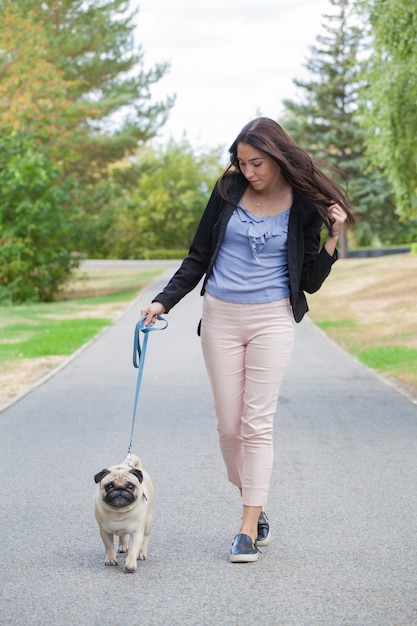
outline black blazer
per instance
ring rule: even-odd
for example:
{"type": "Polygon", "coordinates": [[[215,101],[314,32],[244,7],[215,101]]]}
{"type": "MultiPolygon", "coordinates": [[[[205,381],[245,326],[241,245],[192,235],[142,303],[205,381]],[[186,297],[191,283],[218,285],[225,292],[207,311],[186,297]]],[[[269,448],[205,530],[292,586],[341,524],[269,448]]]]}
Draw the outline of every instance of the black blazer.
{"type": "MultiPolygon", "coordinates": [[[[307,301],[304,292],[313,293],[318,290],[329,274],[332,264],[337,260],[337,252],[331,257],[323,246],[320,251],[320,234],[323,221],[313,204],[297,192],[294,192],[294,198],[290,213],[288,237],[288,261],[291,305],[296,322],[300,322],[308,308],[307,301]]],[[[188,254],[177,271],[162,291],[153,299],[165,305],[166,313],[187,294],[195,288],[201,279],[205,275],[201,292],[203,296],[207,281],[211,273],[224,237],[227,224],[235,208],[233,204],[227,202],[221,198],[216,184],[197,228],[188,254]]],[[[246,181],[239,179],[231,193],[231,199],[237,204],[248,184],[246,181]]]]}

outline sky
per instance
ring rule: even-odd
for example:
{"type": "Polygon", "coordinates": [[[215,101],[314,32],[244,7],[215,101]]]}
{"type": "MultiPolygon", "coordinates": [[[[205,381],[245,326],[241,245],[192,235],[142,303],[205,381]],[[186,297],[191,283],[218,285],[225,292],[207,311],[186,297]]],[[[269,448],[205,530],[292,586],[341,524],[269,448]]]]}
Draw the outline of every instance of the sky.
{"type": "Polygon", "coordinates": [[[140,11],[137,17],[137,40],[142,45],[144,69],[148,69],[160,62],[169,62],[170,70],[151,89],[153,100],[165,99],[166,95],[176,95],[176,102],[170,113],[168,121],[158,134],[159,143],[166,143],[170,137],[178,141],[185,136],[194,148],[203,150],[218,147],[229,147],[240,130],[248,121],[260,115],[278,119],[283,110],[282,99],[299,99],[300,94],[293,83],[294,78],[305,78],[309,76],[303,65],[310,56],[310,46],[315,45],[317,35],[323,32],[324,15],[335,12],[329,0],[139,0],[140,11]]]}

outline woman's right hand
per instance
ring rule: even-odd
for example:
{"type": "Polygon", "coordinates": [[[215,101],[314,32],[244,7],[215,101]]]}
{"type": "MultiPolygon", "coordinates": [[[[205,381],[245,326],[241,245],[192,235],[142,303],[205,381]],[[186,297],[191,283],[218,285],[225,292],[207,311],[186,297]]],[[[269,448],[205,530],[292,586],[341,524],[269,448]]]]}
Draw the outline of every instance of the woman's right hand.
{"type": "Polygon", "coordinates": [[[154,301],[146,308],[141,311],[142,317],[146,315],[146,319],[144,321],[144,326],[151,325],[155,324],[157,316],[162,315],[166,310],[164,305],[160,302],[154,301]]]}

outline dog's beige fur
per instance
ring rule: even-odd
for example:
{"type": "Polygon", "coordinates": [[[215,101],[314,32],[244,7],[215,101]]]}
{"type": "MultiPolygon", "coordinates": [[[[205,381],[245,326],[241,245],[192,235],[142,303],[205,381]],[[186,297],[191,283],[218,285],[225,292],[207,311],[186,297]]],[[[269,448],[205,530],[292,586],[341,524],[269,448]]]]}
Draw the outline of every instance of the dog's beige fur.
{"type": "Polygon", "coordinates": [[[118,553],[126,553],[125,569],[129,572],[134,572],[137,568],[137,559],[146,560],[150,532],[153,520],[153,487],[150,477],[142,468],[140,459],[132,454],[129,466],[126,462],[102,470],[94,476],[94,481],[98,484],[94,498],[94,509],[106,555],[105,565],[118,565],[112,536],[119,536],[118,553]],[[128,544],[126,536],[130,535],[128,544]]]}

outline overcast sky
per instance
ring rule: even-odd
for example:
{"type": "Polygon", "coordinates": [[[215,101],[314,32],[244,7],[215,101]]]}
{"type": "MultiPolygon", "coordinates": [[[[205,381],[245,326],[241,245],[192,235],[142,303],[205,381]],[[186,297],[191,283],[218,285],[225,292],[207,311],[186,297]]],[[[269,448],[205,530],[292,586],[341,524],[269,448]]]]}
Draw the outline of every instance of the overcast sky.
{"type": "Polygon", "coordinates": [[[214,147],[220,145],[228,147],[244,124],[260,114],[277,119],[282,111],[282,100],[298,95],[292,79],[307,77],[303,64],[310,55],[309,47],[315,44],[317,35],[323,32],[324,15],[335,12],[329,0],[139,0],[140,12],[137,18],[138,28],[138,39],[143,48],[145,69],[159,62],[168,61],[171,65],[169,72],[151,91],[155,99],[161,99],[167,94],[176,94],[176,103],[160,136],[162,143],[170,137],[179,140],[185,133],[194,148],[214,147]]]}

